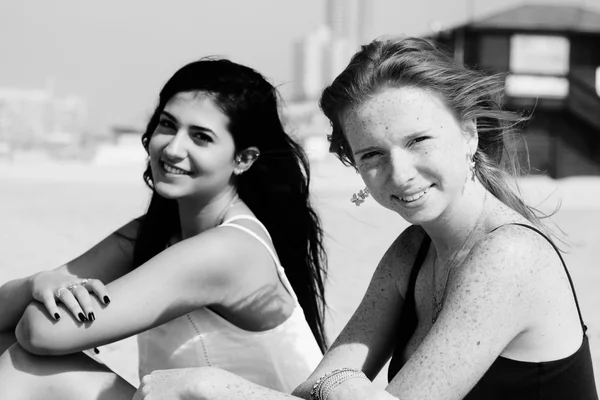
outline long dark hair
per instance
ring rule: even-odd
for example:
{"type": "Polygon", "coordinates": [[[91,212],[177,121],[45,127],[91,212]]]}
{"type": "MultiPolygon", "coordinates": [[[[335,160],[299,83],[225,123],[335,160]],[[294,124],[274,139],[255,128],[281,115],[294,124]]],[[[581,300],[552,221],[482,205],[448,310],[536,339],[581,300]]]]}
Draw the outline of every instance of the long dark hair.
{"type": "MultiPolygon", "coordinates": [[[[231,121],[228,127],[238,151],[253,146],[260,150],[260,156],[250,169],[237,177],[237,191],[240,197],[270,232],[275,248],[314,335],[323,352],[327,347],[324,328],[324,314],[326,306],[324,288],[327,271],[327,265],[320,220],[311,205],[309,194],[310,171],[308,161],[302,148],[290,138],[283,128],[278,109],[278,92],[264,77],[255,70],[224,59],[206,58],[186,65],[177,71],[167,82],[160,93],[158,104],[142,137],[142,143],[147,152],[151,136],[156,128],[162,111],[169,100],[175,95],[182,92],[201,92],[207,94],[231,121]]],[[[141,219],[134,249],[134,268],[142,264],[166,248],[170,238],[180,230],[177,201],[160,197],[153,188],[151,167],[149,163],[142,177],[153,192],[147,213],[141,219]]]]}
{"type": "Polygon", "coordinates": [[[386,87],[412,86],[435,92],[441,96],[460,122],[473,120],[477,122],[478,148],[473,158],[476,163],[475,172],[482,185],[496,197],[541,229],[548,231],[539,219],[547,216],[524,202],[515,179],[523,170],[518,159],[516,145],[521,124],[528,118],[502,109],[502,99],[505,91],[502,76],[489,76],[456,63],[449,53],[428,39],[409,37],[398,37],[385,40],[376,40],[364,46],[354,55],[346,68],[323,93],[320,102],[321,108],[331,122],[330,149],[344,164],[356,167],[350,146],[343,131],[342,115],[349,107],[364,101],[386,87]]]}

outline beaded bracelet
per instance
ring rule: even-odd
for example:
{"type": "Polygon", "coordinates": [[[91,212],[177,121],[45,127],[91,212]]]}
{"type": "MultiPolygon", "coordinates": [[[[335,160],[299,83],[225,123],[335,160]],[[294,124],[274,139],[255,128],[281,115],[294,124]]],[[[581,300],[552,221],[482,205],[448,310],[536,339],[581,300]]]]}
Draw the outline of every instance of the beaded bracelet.
{"type": "Polygon", "coordinates": [[[310,396],[311,400],[326,400],[335,387],[349,379],[356,378],[361,378],[369,380],[365,374],[360,370],[349,368],[339,368],[341,369],[336,369],[320,377],[311,389],[310,396]]]}

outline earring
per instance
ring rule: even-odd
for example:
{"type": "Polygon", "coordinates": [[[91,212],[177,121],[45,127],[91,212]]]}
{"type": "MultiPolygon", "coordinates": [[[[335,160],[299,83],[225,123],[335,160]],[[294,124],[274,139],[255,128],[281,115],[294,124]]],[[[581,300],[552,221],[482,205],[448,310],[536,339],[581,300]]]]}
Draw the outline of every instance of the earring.
{"type": "Polygon", "coordinates": [[[365,186],[365,189],[361,190],[357,193],[353,194],[353,195],[350,201],[354,203],[355,203],[356,206],[360,206],[365,200],[369,195],[369,190],[365,186]]]}
{"type": "Polygon", "coordinates": [[[475,181],[476,168],[476,164],[474,155],[471,155],[468,159],[470,160],[469,165],[469,169],[471,176],[471,180],[474,181],[475,181]]]}
{"type": "Polygon", "coordinates": [[[241,169],[234,169],[234,174],[238,176],[242,174],[243,174],[244,171],[241,169]]]}

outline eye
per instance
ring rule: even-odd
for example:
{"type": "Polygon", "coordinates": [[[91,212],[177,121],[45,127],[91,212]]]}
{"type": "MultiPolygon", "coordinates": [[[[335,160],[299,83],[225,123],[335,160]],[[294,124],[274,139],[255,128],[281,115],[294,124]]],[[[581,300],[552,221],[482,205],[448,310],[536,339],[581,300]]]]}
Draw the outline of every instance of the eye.
{"type": "Polygon", "coordinates": [[[416,143],[414,144],[419,143],[429,139],[431,138],[427,136],[420,136],[422,137],[418,137],[412,140],[411,144],[416,143]]]}
{"type": "Polygon", "coordinates": [[[372,158],[378,155],[380,153],[377,151],[370,151],[368,152],[363,154],[360,158],[362,160],[367,160],[372,158]]]}
{"type": "Polygon", "coordinates": [[[166,129],[175,129],[175,124],[170,120],[165,118],[161,118],[158,123],[159,126],[166,129]]]}
{"type": "Polygon", "coordinates": [[[205,133],[201,132],[195,132],[191,134],[191,136],[194,141],[195,142],[203,144],[214,142],[211,136],[205,133]]]}

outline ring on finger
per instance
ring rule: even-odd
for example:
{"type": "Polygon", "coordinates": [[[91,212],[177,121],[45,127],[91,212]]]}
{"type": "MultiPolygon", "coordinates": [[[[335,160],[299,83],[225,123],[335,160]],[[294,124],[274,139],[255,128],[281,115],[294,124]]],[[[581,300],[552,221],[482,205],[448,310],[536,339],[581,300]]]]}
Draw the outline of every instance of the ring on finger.
{"type": "Polygon", "coordinates": [[[89,279],[83,279],[79,282],[79,286],[80,285],[84,287],[89,283],[89,279]]]}
{"type": "Polygon", "coordinates": [[[55,297],[59,299],[60,299],[62,295],[62,291],[64,290],[68,290],[68,289],[64,287],[59,287],[54,293],[55,297]]]}
{"type": "Polygon", "coordinates": [[[73,283],[67,286],[67,288],[68,290],[72,292],[76,287],[80,285],[79,283],[73,283]]]}

